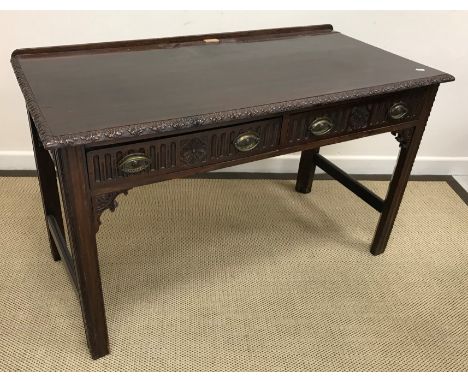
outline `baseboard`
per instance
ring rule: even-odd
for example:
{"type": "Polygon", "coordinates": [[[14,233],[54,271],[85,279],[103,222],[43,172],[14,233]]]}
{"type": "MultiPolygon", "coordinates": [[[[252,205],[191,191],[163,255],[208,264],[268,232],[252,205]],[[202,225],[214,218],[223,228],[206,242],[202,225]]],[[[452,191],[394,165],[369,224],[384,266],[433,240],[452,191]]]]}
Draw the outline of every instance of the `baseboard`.
{"type": "MultiPolygon", "coordinates": [[[[325,155],[325,157],[350,174],[392,174],[396,161],[396,156],[355,156],[325,155]]],[[[417,157],[411,174],[418,175],[468,175],[468,157],[429,157],[422,156],[417,157]]],[[[294,153],[268,159],[222,169],[216,171],[229,172],[257,172],[293,173],[297,172],[300,154],[294,153]]],[[[323,173],[319,168],[318,173],[323,173]]]]}
{"type": "MultiPolygon", "coordinates": [[[[396,157],[390,156],[356,156],[324,155],[331,161],[351,174],[392,174],[395,165],[396,157]]],[[[415,175],[468,175],[468,157],[441,157],[419,156],[416,160],[412,172],[415,175]]],[[[295,153],[222,169],[216,171],[229,172],[280,173],[293,173],[297,171],[300,153],[295,153]]],[[[34,170],[35,168],[33,153],[29,151],[0,151],[0,170],[34,170]]]]}
{"type": "Polygon", "coordinates": [[[34,155],[32,151],[0,151],[0,170],[35,170],[35,164],[34,155]]]}

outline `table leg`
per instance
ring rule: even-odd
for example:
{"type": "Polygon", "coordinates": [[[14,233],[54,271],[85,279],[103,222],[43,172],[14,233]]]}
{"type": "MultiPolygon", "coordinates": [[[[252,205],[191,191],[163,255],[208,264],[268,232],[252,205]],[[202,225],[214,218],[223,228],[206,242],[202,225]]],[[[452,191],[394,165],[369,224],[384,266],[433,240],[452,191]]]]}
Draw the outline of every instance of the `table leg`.
{"type": "Polygon", "coordinates": [[[413,128],[406,129],[396,133],[396,138],[400,143],[400,151],[396,166],[386,196],[383,207],[370,250],[373,255],[378,255],[384,252],[390,236],[399,208],[412,168],[426,125],[438,87],[434,86],[427,94],[425,104],[422,111],[422,118],[420,123],[413,128]]]}
{"type": "Polygon", "coordinates": [[[295,189],[298,192],[306,194],[311,192],[312,183],[314,178],[316,167],[315,158],[315,154],[319,154],[319,148],[302,151],[299,166],[295,189]]]}
{"type": "Polygon", "coordinates": [[[94,360],[109,353],[107,328],[99,267],[96,241],[95,218],[87,174],[85,153],[82,147],[73,146],[57,150],[58,171],[62,190],[62,194],[69,235],[72,256],[76,273],[81,307],[87,338],[88,346],[94,360]]]}
{"type": "MultiPolygon", "coordinates": [[[[30,114],[28,113],[29,122],[37,172],[37,173],[45,218],[49,214],[55,217],[58,226],[63,236],[64,233],[64,227],[59,194],[58,190],[56,173],[54,164],[47,150],[45,150],[38,136],[34,122],[30,114]]],[[[52,236],[49,230],[47,229],[52,256],[55,261],[60,261],[60,256],[52,236]]]]}
{"type": "Polygon", "coordinates": [[[370,250],[373,255],[378,255],[384,252],[392,230],[393,226],[408,180],[416,155],[423,132],[424,128],[410,128],[400,134],[407,136],[406,140],[405,144],[401,147],[397,163],[389,187],[382,211],[370,250]]]}

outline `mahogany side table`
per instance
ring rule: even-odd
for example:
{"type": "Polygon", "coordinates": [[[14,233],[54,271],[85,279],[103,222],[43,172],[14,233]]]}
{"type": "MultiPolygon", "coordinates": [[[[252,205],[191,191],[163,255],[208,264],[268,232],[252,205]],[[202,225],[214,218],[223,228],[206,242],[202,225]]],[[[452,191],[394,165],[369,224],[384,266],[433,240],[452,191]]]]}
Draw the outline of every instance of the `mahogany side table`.
{"type": "Polygon", "coordinates": [[[192,36],[14,50],[11,62],[26,102],[46,223],[53,259],[63,259],[79,295],[89,349],[94,360],[109,353],[109,347],[96,244],[101,215],[106,209],[114,210],[116,196],[134,187],[302,150],[295,189],[301,193],[310,193],[316,165],[320,167],[379,212],[380,217],[370,251],[375,256],[385,250],[439,84],[455,79],[450,75],[379,49],[334,31],[331,25],[311,26],[192,36]],[[320,146],[391,132],[400,144],[400,153],[386,197],[382,199],[319,154],[320,146]],[[60,201],[61,194],[70,246],[66,242],[60,201]]]}

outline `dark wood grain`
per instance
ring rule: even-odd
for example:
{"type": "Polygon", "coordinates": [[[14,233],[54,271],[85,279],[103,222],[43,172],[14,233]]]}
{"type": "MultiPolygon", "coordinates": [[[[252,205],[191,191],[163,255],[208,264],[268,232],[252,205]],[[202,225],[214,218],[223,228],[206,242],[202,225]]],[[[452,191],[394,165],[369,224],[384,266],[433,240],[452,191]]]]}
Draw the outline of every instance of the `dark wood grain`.
{"type": "Polygon", "coordinates": [[[76,275],[76,271],[74,266],[74,262],[68,249],[66,241],[63,232],[60,228],[55,217],[51,215],[47,215],[46,220],[48,227],[49,231],[53,238],[57,249],[60,256],[64,261],[70,277],[72,283],[78,292],[78,287],[76,275]]]}
{"type": "MultiPolygon", "coordinates": [[[[136,174],[132,176],[119,177],[98,183],[90,181],[93,188],[92,192],[98,194],[116,191],[128,190],[133,187],[171,179],[187,177],[198,173],[210,171],[272,157],[315,148],[356,139],[394,131],[404,128],[414,126],[414,122],[406,122],[399,124],[389,125],[372,129],[365,129],[358,131],[345,133],[340,135],[324,136],[319,140],[311,140],[279,147],[278,149],[261,152],[256,152],[249,155],[244,155],[224,158],[224,160],[217,162],[206,163],[201,166],[195,166],[188,168],[173,168],[172,171],[153,171],[136,174]]],[[[130,145],[136,151],[141,147],[141,143],[130,145]]],[[[129,145],[125,145],[121,148],[129,149],[129,145]]],[[[211,132],[206,132],[206,134],[211,134],[211,132]]]]}
{"type": "Polygon", "coordinates": [[[110,147],[87,151],[88,170],[92,188],[98,188],[105,184],[123,182],[128,178],[145,177],[154,177],[166,173],[176,172],[190,168],[204,166],[212,163],[223,162],[255,155],[264,152],[270,152],[279,148],[281,129],[281,118],[273,118],[196,133],[179,135],[168,138],[164,138],[129,144],[121,144],[110,147]],[[126,174],[120,170],[118,164],[123,158],[132,153],[140,153],[144,155],[150,160],[150,164],[146,170],[133,174],[126,174]],[[237,150],[234,143],[237,137],[252,132],[256,133],[260,140],[257,146],[251,150],[244,152],[237,150]]]}
{"type": "Polygon", "coordinates": [[[138,50],[151,48],[156,49],[163,49],[173,48],[190,45],[204,45],[211,42],[204,41],[207,39],[211,40],[216,39],[220,42],[228,42],[259,41],[282,38],[290,36],[309,35],[314,35],[322,33],[329,33],[333,31],[333,27],[330,23],[329,24],[315,25],[260,29],[244,31],[227,32],[182,36],[168,37],[149,39],[131,40],[68,45],[31,48],[16,49],[12,54],[13,57],[19,56],[32,55],[37,56],[39,55],[62,54],[66,52],[71,54],[86,53],[92,51],[109,52],[117,50],[138,50]]]}
{"type": "Polygon", "coordinates": [[[53,53],[16,52],[11,60],[44,146],[48,148],[101,141],[111,141],[115,137],[131,137],[206,126],[223,121],[241,121],[247,118],[260,118],[275,112],[284,112],[344,100],[356,99],[366,95],[380,94],[453,80],[452,76],[366,44],[336,32],[306,35],[302,32],[284,34],[279,31],[279,38],[272,35],[262,41],[251,40],[180,46],[169,49],[146,45],[141,49],[133,49],[128,44],[110,51],[94,49],[71,50],[67,48],[60,54],[58,47],[53,53]]]}
{"type": "Polygon", "coordinates": [[[299,164],[295,189],[298,192],[306,194],[311,192],[314,177],[316,168],[315,155],[319,153],[320,148],[311,149],[302,151],[299,164]]]}
{"type": "MultiPolygon", "coordinates": [[[[58,189],[54,164],[47,150],[45,150],[39,138],[33,121],[30,114],[28,112],[28,117],[33,147],[39,185],[45,218],[49,215],[54,216],[57,224],[57,229],[64,235],[64,227],[59,194],[58,189]]],[[[48,235],[52,256],[55,261],[59,261],[61,257],[52,235],[48,229],[48,235]]]]}
{"type": "Polygon", "coordinates": [[[96,359],[109,353],[109,346],[96,243],[96,235],[102,212],[116,209],[116,196],[136,186],[197,174],[293,152],[302,151],[295,190],[310,193],[316,165],[321,166],[344,185],[381,212],[371,249],[373,255],[382,254],[387,244],[439,83],[454,80],[452,76],[376,48],[333,31],[330,25],[315,26],[81,45],[17,50],[12,54],[12,64],[27,105],[45,214],[49,225],[51,247],[55,260],[61,252],[76,280],[91,356],[96,359]],[[384,201],[318,154],[320,147],[389,132],[395,135],[401,149],[397,165],[384,201]],[[54,164],[46,149],[51,149],[57,170],[71,247],[69,256],[63,233],[54,164]],[[330,128],[323,132],[313,129],[320,120],[326,120],[330,128]],[[402,115],[391,113],[395,106],[407,108],[402,115]]]}
{"type": "Polygon", "coordinates": [[[109,353],[108,337],[98,258],[95,231],[95,214],[93,209],[92,198],[89,188],[86,167],[86,157],[82,147],[61,148],[57,153],[57,159],[59,170],[59,176],[66,215],[71,251],[77,278],[78,291],[88,344],[92,357],[96,359],[109,353]]]}
{"type": "Polygon", "coordinates": [[[378,255],[384,252],[390,236],[404,193],[425,128],[438,89],[437,85],[430,88],[427,92],[424,99],[423,117],[419,123],[413,128],[403,129],[399,136],[400,148],[400,152],[394,172],[385,200],[382,212],[375,232],[373,241],[371,245],[371,254],[378,255]]]}
{"type": "Polygon", "coordinates": [[[319,154],[316,154],[314,158],[315,164],[355,194],[375,209],[380,212],[382,211],[384,202],[381,198],[372,191],[354,179],[348,174],[344,171],[325,158],[319,154]]]}

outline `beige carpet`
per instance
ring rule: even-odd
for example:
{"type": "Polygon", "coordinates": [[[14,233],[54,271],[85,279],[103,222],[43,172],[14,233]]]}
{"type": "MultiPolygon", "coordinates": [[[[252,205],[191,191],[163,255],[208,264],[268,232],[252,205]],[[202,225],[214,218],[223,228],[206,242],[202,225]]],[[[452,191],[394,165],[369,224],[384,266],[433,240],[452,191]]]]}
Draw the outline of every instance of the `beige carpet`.
{"type": "MultiPolygon", "coordinates": [[[[410,182],[387,251],[381,257],[372,257],[368,251],[378,214],[335,181],[317,181],[310,195],[295,194],[292,181],[268,180],[178,180],[135,189],[118,198],[120,204],[115,213],[105,212],[98,238],[98,243],[112,354],[93,362],[87,350],[78,302],[62,263],[54,263],[50,256],[36,178],[0,178],[0,370],[151,370],[197,371],[250,370],[268,371],[427,370],[468,371],[468,208],[445,182],[410,182]]],[[[364,182],[381,195],[386,191],[386,182],[364,182]]]]}

